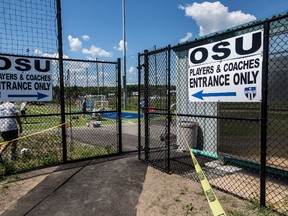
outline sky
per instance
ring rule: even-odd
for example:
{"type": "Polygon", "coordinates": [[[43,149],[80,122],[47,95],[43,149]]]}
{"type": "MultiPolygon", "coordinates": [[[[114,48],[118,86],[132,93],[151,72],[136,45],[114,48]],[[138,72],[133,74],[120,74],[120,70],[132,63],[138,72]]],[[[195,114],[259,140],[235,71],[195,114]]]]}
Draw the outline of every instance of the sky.
{"type": "MultiPolygon", "coordinates": [[[[169,45],[175,45],[193,40],[199,37],[248,22],[265,18],[288,10],[288,0],[232,0],[210,1],[174,0],[125,0],[126,28],[126,52],[127,84],[133,84],[137,83],[137,59],[138,53],[142,53],[146,49],[151,50],[169,45]]],[[[115,61],[121,57],[123,63],[123,30],[122,7],[122,0],[62,0],[61,3],[62,8],[63,46],[64,55],[70,58],[83,59],[95,59],[109,61],[115,61]]]]}

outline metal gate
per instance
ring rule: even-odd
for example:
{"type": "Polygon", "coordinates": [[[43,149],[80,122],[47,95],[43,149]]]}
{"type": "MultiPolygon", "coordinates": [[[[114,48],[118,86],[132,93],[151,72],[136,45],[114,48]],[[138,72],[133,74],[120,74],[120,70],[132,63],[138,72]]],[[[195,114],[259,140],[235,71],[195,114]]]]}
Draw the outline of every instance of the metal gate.
{"type": "Polygon", "coordinates": [[[143,159],[163,170],[168,171],[170,166],[170,146],[171,139],[169,139],[171,131],[171,105],[176,103],[176,99],[175,95],[169,94],[167,93],[171,91],[171,80],[170,65],[170,49],[166,48],[151,52],[145,51],[144,55],[139,55],[139,90],[140,88],[139,94],[141,111],[144,115],[144,118],[139,118],[139,149],[144,150],[139,152],[141,159],[143,159]]]}
{"type": "MultiPolygon", "coordinates": [[[[65,111],[64,115],[68,126],[66,129],[67,137],[67,160],[73,160],[79,158],[96,157],[94,156],[117,154],[122,152],[121,123],[121,81],[119,80],[121,76],[120,58],[117,62],[92,61],[76,60],[64,60],[65,111]],[[83,110],[83,101],[86,100],[86,114],[83,110]]],[[[59,98],[58,92],[54,92],[56,101],[59,98]]]]}
{"type": "MultiPolygon", "coordinates": [[[[1,0],[0,27],[1,25],[0,56],[1,83],[0,102],[7,101],[6,89],[13,90],[15,98],[11,99],[20,113],[20,109],[26,105],[26,115],[21,116],[23,130],[17,144],[17,161],[10,160],[10,147],[3,153],[2,158],[4,162],[0,164],[0,176],[26,171],[40,167],[72,161],[110,155],[116,155],[122,152],[121,109],[121,60],[113,61],[69,59],[63,54],[62,45],[62,29],[60,0],[34,1],[15,1],[1,0]],[[43,75],[34,70],[34,61],[42,69],[46,65],[48,71],[42,70],[43,75]],[[45,87],[51,100],[42,98],[45,87]],[[33,88],[33,96],[26,93],[37,83],[37,90],[33,88]],[[86,98],[86,109],[82,109],[84,98],[86,98]]],[[[1,136],[0,145],[5,145],[1,136]]],[[[8,117],[0,116],[1,120],[8,117]]]]}
{"type": "Polygon", "coordinates": [[[288,37],[288,15],[285,13],[263,21],[259,21],[182,44],[173,47],[169,46],[158,50],[145,51],[138,56],[139,82],[139,90],[140,96],[139,101],[143,108],[144,118],[139,120],[139,158],[144,161],[166,172],[180,174],[198,181],[198,177],[185,144],[187,142],[198,160],[211,184],[215,187],[249,200],[257,200],[262,206],[268,205],[282,213],[287,213],[287,181],[288,173],[287,166],[288,160],[287,125],[287,89],[288,72],[287,63],[288,49],[287,45],[288,37]],[[253,103],[237,102],[190,102],[188,89],[189,51],[192,48],[225,40],[255,31],[263,31],[263,59],[262,82],[261,101],[253,103]]]}

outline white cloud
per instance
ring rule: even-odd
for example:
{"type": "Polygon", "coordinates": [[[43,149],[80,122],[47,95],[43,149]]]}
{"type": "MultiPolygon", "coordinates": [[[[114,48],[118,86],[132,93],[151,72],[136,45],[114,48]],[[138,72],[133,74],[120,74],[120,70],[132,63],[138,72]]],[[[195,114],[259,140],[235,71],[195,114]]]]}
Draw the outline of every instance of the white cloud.
{"type": "Polygon", "coordinates": [[[97,55],[100,56],[108,57],[112,57],[112,53],[110,52],[108,52],[104,50],[93,45],[89,48],[91,49],[83,49],[82,52],[84,54],[90,55],[94,57],[97,55]]]}
{"type": "Polygon", "coordinates": [[[43,55],[41,54],[43,54],[42,50],[36,49],[32,52],[35,54],[43,55]]]}
{"type": "Polygon", "coordinates": [[[239,10],[230,12],[229,13],[228,8],[223,5],[218,1],[213,3],[209,2],[198,3],[194,3],[190,5],[189,4],[185,6],[179,5],[179,9],[185,10],[185,14],[195,20],[199,27],[200,31],[199,35],[202,36],[214,32],[238,25],[255,20],[256,18],[254,15],[246,14],[239,10]]]}
{"type": "Polygon", "coordinates": [[[135,68],[131,66],[128,71],[130,72],[128,73],[134,74],[136,72],[136,68],[135,68]]]}
{"type": "MultiPolygon", "coordinates": [[[[114,47],[114,49],[121,51],[125,50],[124,49],[124,41],[122,40],[120,40],[119,45],[118,47],[114,47]]],[[[127,48],[127,40],[126,42],[126,50],[127,48]]]]}
{"type": "MultiPolygon", "coordinates": [[[[58,53],[51,54],[45,53],[44,52],[42,56],[45,57],[58,58],[59,57],[58,53]]],[[[66,55],[63,55],[64,60],[65,59],[68,59],[70,57],[66,55]]]]}
{"type": "Polygon", "coordinates": [[[185,37],[180,39],[179,43],[183,43],[189,41],[189,39],[193,38],[192,37],[192,33],[190,32],[188,32],[185,37]]]}
{"type": "Polygon", "coordinates": [[[82,39],[86,41],[89,41],[90,40],[90,36],[88,35],[82,35],[82,39]]]}
{"type": "MultiPolygon", "coordinates": [[[[87,60],[96,61],[98,59],[94,57],[87,56],[86,58],[87,60]]],[[[82,52],[83,52],[83,51],[82,50],[82,52]]]]}
{"type": "Polygon", "coordinates": [[[80,38],[74,38],[70,35],[69,34],[68,38],[71,51],[77,51],[81,49],[82,47],[82,42],[78,39],[80,38]]]}
{"type": "MultiPolygon", "coordinates": [[[[36,49],[32,52],[35,54],[37,54],[43,57],[58,58],[59,54],[58,56],[58,53],[51,54],[47,53],[43,53],[43,51],[38,49],[36,49]]],[[[68,59],[69,57],[70,56],[64,55],[63,54],[63,58],[68,59]]]]}

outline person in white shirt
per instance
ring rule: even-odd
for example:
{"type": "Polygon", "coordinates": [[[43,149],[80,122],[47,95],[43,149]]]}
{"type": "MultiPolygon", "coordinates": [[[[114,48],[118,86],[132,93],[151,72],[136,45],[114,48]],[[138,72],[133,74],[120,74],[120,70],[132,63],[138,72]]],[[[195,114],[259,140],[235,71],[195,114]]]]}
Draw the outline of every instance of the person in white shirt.
{"type": "Polygon", "coordinates": [[[17,140],[14,140],[18,138],[18,129],[17,122],[19,126],[19,132],[22,133],[22,125],[20,119],[18,115],[18,110],[14,104],[8,101],[9,102],[5,102],[0,105],[0,127],[1,135],[4,140],[4,141],[8,141],[5,143],[0,145],[0,162],[2,162],[2,155],[4,151],[8,148],[8,146],[12,144],[11,153],[11,159],[15,161],[17,157],[16,153],[17,145],[17,140]]]}

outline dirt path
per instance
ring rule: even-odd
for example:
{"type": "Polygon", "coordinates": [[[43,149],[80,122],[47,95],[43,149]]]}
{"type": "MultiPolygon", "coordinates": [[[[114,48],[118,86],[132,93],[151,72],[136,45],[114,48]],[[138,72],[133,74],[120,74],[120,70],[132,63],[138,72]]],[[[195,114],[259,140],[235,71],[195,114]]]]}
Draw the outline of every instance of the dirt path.
{"type": "MultiPolygon", "coordinates": [[[[205,196],[199,183],[193,181],[174,174],[170,175],[148,166],[140,197],[136,207],[138,216],[151,216],[200,215],[212,215],[205,196]]],[[[27,193],[39,183],[47,176],[54,171],[57,167],[38,170],[12,177],[0,182],[0,214],[11,207],[15,202],[27,193]]],[[[278,214],[266,211],[262,213],[259,213],[257,206],[228,194],[215,190],[215,192],[227,215],[278,215],[278,214]]]]}

